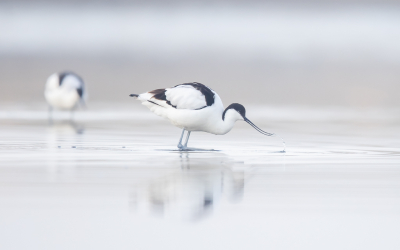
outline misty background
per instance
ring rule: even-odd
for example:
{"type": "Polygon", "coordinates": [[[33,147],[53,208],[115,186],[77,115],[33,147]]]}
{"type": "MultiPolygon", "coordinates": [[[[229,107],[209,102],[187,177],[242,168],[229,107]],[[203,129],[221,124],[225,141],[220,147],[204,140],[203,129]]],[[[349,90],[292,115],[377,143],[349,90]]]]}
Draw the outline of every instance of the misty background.
{"type": "Polygon", "coordinates": [[[88,107],[93,103],[122,103],[133,102],[127,95],[176,85],[181,83],[197,81],[209,86],[219,93],[225,105],[234,102],[248,104],[278,106],[312,106],[324,107],[337,106],[353,108],[392,108],[400,105],[400,4],[396,1],[279,1],[90,1],[0,1],[0,105],[20,105],[45,104],[43,93],[45,81],[50,74],[67,69],[80,74],[87,85],[89,94],[88,107]]]}

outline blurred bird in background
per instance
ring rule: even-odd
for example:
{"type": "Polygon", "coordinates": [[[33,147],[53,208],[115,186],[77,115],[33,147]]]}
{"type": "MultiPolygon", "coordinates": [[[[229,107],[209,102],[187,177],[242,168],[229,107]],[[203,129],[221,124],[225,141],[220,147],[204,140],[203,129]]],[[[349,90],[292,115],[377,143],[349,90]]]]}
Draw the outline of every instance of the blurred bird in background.
{"type": "Polygon", "coordinates": [[[49,105],[49,118],[51,118],[52,113],[53,109],[66,110],[71,112],[71,119],[74,110],[80,105],[83,106],[85,105],[85,101],[87,94],[85,89],[84,82],[81,77],[74,73],[65,71],[66,72],[56,73],[52,74],[47,80],[45,88],[44,95],[46,100],[49,105]]]}

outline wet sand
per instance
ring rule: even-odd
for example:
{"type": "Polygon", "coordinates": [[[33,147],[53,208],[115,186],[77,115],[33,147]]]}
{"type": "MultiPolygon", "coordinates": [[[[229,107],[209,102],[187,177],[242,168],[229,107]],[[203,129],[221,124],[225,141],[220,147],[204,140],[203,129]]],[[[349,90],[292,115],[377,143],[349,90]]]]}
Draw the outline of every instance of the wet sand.
{"type": "Polygon", "coordinates": [[[220,150],[213,152],[179,152],[175,150],[181,131],[142,108],[114,111],[102,108],[78,112],[71,123],[66,119],[70,114],[57,114],[53,122],[48,124],[45,111],[32,108],[25,111],[18,109],[0,112],[0,211],[0,245],[2,249],[398,249],[400,242],[398,235],[400,227],[400,121],[390,113],[379,112],[355,113],[337,111],[323,112],[316,110],[304,110],[264,108],[249,109],[249,119],[267,131],[279,133],[285,140],[288,148],[285,154],[278,152],[283,149],[279,138],[264,137],[246,124],[238,123],[231,132],[223,136],[193,133],[188,146],[220,150]]]}

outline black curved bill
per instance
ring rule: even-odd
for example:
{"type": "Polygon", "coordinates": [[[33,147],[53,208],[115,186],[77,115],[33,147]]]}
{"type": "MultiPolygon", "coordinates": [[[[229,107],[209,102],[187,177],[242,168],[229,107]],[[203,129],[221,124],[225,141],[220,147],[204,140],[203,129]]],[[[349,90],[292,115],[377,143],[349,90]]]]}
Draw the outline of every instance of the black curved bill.
{"type": "Polygon", "coordinates": [[[244,118],[244,122],[245,121],[249,124],[259,132],[264,135],[269,136],[273,136],[276,134],[272,133],[269,133],[265,131],[264,131],[259,128],[248,119],[246,118],[244,118]]]}

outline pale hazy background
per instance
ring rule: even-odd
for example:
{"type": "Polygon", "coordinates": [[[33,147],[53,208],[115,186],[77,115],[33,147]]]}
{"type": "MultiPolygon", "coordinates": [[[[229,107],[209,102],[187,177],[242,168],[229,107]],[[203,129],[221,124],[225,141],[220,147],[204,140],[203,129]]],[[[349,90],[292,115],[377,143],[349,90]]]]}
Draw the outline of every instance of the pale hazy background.
{"type": "Polygon", "coordinates": [[[0,1],[0,249],[29,250],[111,249],[236,250],[249,249],[306,250],[396,250],[400,249],[400,108],[400,2],[375,0],[371,1],[220,1],[39,1],[0,1]],[[175,152],[181,131],[134,101],[127,95],[191,81],[201,82],[218,91],[225,104],[239,102],[246,106],[248,117],[262,129],[280,136],[267,138],[239,120],[233,130],[224,136],[192,132],[189,147],[221,150],[205,152],[175,152]],[[87,109],[76,113],[56,112],[49,118],[43,92],[46,78],[55,71],[71,70],[81,75],[88,85],[89,95],[87,109]],[[280,137],[286,142],[286,153],[282,153],[283,144],[280,137]]]}
{"type": "Polygon", "coordinates": [[[400,4],[396,1],[215,1],[4,1],[0,2],[0,104],[44,104],[43,89],[46,78],[55,71],[71,70],[81,75],[88,85],[89,95],[88,107],[92,103],[130,102],[128,94],[194,81],[204,83],[218,92],[226,105],[232,102],[278,106],[339,106],[355,108],[396,107],[400,104],[400,4]]]}

